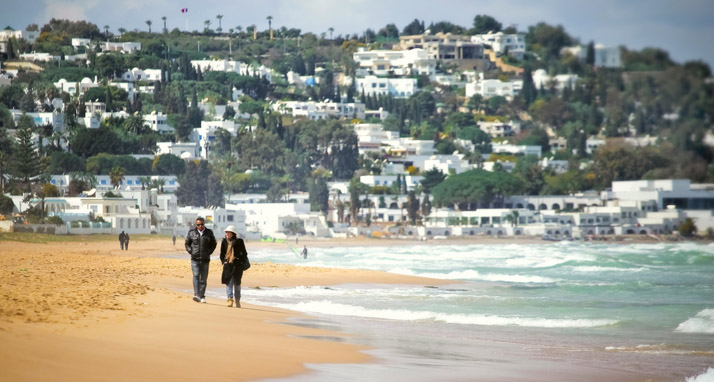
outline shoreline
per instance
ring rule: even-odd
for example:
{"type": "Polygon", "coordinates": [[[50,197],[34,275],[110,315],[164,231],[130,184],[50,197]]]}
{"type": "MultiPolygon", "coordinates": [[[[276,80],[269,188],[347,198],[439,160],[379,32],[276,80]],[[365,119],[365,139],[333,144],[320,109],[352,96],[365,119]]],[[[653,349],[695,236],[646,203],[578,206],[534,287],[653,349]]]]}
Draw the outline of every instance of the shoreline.
{"type": "MultiPolygon", "coordinates": [[[[390,356],[379,344],[364,340],[364,331],[341,319],[329,320],[337,325],[313,325],[323,320],[316,316],[251,303],[244,298],[241,309],[225,307],[223,299],[209,297],[206,305],[191,301],[191,275],[188,258],[166,258],[167,253],[184,253],[182,243],[172,246],[170,238],[152,236],[133,239],[130,251],[120,251],[116,240],[34,243],[0,241],[0,276],[6,281],[0,289],[0,339],[5,345],[0,351],[1,380],[125,380],[129,379],[228,380],[263,380],[308,381],[316,370],[363,370],[358,365],[373,369],[389,364],[390,356]]],[[[400,275],[376,271],[310,267],[255,262],[243,277],[243,289],[268,287],[323,286],[345,284],[419,285],[424,286],[455,285],[454,281],[400,275]]],[[[494,357],[495,362],[483,370],[493,376],[505,372],[502,361],[513,365],[509,380],[529,380],[529,370],[552,370],[555,375],[572,377],[584,372],[581,380],[595,381],[606,375],[609,380],[620,382],[644,381],[640,377],[608,367],[601,370],[568,362],[545,362],[519,350],[521,345],[506,345],[497,341],[484,341],[479,344],[478,356],[489,360],[493,351],[511,355],[494,357]]],[[[358,238],[327,240],[299,238],[299,244],[311,247],[336,247],[421,245],[425,242],[358,238]]],[[[510,244],[550,244],[554,242],[486,238],[490,240],[434,240],[431,245],[510,244]]],[[[286,243],[266,243],[248,241],[248,250],[285,249],[286,243]]],[[[210,266],[208,288],[221,290],[219,266],[210,266]]],[[[396,323],[386,334],[402,330],[396,323]]]]}

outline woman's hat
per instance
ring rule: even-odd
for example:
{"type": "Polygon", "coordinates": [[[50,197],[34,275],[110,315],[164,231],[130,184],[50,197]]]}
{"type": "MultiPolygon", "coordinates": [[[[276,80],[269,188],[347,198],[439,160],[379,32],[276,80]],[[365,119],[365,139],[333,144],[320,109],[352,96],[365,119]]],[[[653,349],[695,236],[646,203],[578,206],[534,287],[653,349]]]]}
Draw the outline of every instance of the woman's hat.
{"type": "Polygon", "coordinates": [[[225,232],[231,232],[237,235],[236,229],[234,225],[230,225],[225,228],[225,232]]]}

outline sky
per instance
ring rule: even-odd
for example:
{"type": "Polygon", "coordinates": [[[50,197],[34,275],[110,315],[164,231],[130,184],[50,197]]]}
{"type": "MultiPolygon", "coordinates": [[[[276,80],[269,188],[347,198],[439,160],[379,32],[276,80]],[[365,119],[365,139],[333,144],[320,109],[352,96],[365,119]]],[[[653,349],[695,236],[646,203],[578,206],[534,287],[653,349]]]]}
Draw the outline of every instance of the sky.
{"type": "Polygon", "coordinates": [[[210,19],[212,29],[218,26],[216,15],[222,14],[223,31],[240,26],[256,25],[261,31],[268,28],[267,16],[273,16],[273,27],[299,28],[303,32],[323,33],[334,27],[333,36],[360,33],[369,28],[376,31],[389,23],[395,23],[400,30],[414,19],[424,20],[427,26],[430,22],[448,21],[471,28],[474,16],[481,14],[490,15],[506,26],[513,25],[522,31],[542,21],[552,25],[562,25],[569,34],[584,43],[592,41],[608,46],[623,46],[637,50],[647,47],[656,47],[668,51],[672,59],[680,63],[692,60],[702,60],[714,68],[714,0],[602,0],[592,1],[570,0],[501,0],[497,1],[461,0],[256,0],[112,0],[0,0],[0,29],[9,26],[21,30],[33,22],[41,26],[53,18],[90,21],[102,29],[105,24],[116,34],[118,28],[147,30],[146,20],[152,20],[152,31],[162,30],[162,16],[167,17],[167,28],[203,30],[205,20],[210,19]],[[181,8],[188,8],[188,13],[182,15],[181,8]]]}

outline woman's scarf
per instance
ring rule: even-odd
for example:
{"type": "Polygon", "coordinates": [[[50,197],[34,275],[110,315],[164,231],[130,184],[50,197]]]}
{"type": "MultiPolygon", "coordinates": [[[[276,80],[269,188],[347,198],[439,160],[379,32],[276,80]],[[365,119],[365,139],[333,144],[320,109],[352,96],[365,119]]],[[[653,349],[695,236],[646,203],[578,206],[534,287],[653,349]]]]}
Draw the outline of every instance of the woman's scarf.
{"type": "Polygon", "coordinates": [[[235,239],[227,239],[226,259],[226,262],[231,263],[233,263],[234,258],[234,254],[233,245],[235,241],[235,239]]]}

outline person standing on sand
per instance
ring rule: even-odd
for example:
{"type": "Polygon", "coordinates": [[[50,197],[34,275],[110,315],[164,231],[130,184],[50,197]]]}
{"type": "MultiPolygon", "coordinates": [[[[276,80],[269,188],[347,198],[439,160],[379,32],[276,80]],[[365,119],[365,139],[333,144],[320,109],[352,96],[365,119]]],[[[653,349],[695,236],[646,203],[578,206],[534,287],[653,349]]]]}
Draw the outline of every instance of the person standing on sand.
{"type": "Polygon", "coordinates": [[[124,250],[125,243],[126,237],[126,235],[123,230],[118,236],[118,237],[120,244],[120,249],[123,250],[124,250]]]}
{"type": "Polygon", "coordinates": [[[220,253],[220,259],[224,267],[222,277],[222,283],[226,284],[227,306],[232,307],[235,299],[235,307],[240,309],[241,287],[241,281],[244,269],[246,269],[247,253],[243,239],[237,237],[236,229],[232,224],[225,228],[225,236],[221,242],[220,253]]]}
{"type": "Polygon", "coordinates": [[[205,227],[205,221],[202,217],[198,217],[195,221],[195,228],[188,231],[185,241],[185,248],[191,257],[191,266],[193,277],[193,281],[194,293],[193,300],[197,302],[206,303],[205,294],[209,269],[210,256],[215,249],[217,243],[212,230],[205,227]]]}
{"type": "Polygon", "coordinates": [[[172,237],[173,246],[175,246],[176,241],[176,237],[175,233],[172,237]]]}
{"type": "Polygon", "coordinates": [[[128,250],[128,247],[130,238],[128,233],[125,234],[124,243],[124,250],[128,250]]]}

